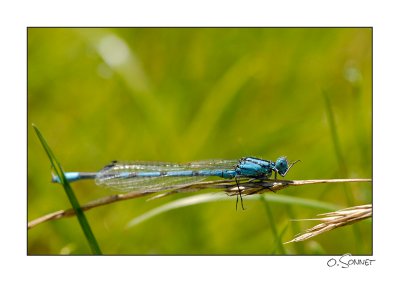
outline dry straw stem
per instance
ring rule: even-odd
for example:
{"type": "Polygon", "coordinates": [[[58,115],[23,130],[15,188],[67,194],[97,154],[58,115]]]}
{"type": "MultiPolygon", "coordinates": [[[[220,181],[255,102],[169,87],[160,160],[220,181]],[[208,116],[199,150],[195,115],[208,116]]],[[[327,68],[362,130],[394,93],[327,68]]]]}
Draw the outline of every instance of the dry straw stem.
{"type": "Polygon", "coordinates": [[[321,218],[311,219],[302,219],[305,220],[313,220],[320,221],[323,222],[311,228],[306,230],[306,232],[287,242],[285,244],[293,242],[298,242],[306,240],[328,231],[330,231],[336,228],[351,224],[372,217],[372,204],[366,204],[368,205],[363,205],[347,208],[333,212],[322,214],[320,214],[321,218]]]}
{"type": "MultiPolygon", "coordinates": [[[[174,186],[160,188],[156,191],[146,192],[134,191],[127,193],[108,196],[95,200],[81,206],[83,211],[120,201],[147,196],[151,194],[160,193],[150,198],[152,199],[166,196],[171,194],[185,192],[191,192],[209,188],[220,189],[224,191],[230,196],[235,196],[239,194],[239,191],[235,180],[219,180],[217,181],[200,182],[194,184],[174,186]]],[[[259,194],[267,192],[275,192],[290,186],[301,186],[310,184],[333,183],[356,182],[371,182],[371,179],[338,179],[316,180],[271,180],[267,179],[263,180],[245,179],[238,179],[241,195],[248,195],[259,194]]],[[[50,213],[29,222],[28,225],[28,229],[32,228],[42,223],[66,217],[70,217],[75,215],[74,209],[67,209],[50,213]]]]}

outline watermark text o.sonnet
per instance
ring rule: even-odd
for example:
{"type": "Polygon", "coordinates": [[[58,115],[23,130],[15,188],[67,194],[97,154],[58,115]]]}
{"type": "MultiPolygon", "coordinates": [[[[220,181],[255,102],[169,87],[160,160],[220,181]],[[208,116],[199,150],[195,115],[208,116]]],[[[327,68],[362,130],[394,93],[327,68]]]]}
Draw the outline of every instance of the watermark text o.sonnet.
{"type": "Polygon", "coordinates": [[[354,257],[350,254],[349,253],[343,255],[338,258],[330,258],[327,262],[327,266],[330,267],[335,267],[348,268],[356,266],[372,266],[373,264],[376,260],[367,258],[360,258],[354,257]]]}

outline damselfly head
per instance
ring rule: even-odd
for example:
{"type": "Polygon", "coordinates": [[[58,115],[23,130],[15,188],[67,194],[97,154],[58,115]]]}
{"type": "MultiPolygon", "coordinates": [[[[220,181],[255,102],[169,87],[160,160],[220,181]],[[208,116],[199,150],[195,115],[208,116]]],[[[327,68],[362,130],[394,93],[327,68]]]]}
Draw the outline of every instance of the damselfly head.
{"type": "Polygon", "coordinates": [[[278,173],[282,176],[284,176],[288,170],[289,166],[286,157],[280,157],[276,160],[275,164],[275,168],[277,173],[278,173]]]}
{"type": "Polygon", "coordinates": [[[301,160],[297,160],[289,163],[286,157],[282,157],[278,158],[275,164],[275,171],[281,175],[283,177],[285,176],[292,166],[296,163],[300,161],[301,160]]]}

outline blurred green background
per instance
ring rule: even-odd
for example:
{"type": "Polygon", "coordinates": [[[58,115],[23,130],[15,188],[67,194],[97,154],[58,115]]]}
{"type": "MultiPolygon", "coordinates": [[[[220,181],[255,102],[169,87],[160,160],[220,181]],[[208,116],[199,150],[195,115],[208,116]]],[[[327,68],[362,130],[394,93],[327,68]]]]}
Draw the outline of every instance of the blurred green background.
{"type": "MultiPolygon", "coordinates": [[[[247,155],[274,160],[283,154],[290,160],[302,160],[286,175],[287,179],[372,178],[372,29],[364,28],[28,28],[28,221],[57,210],[69,208],[69,203],[61,186],[50,183],[51,171],[50,164],[31,126],[36,124],[66,171],[97,171],[112,160],[146,160],[180,162],[209,159],[238,159],[247,155]]],[[[108,254],[372,254],[372,221],[368,220],[323,234],[306,242],[286,245],[280,250],[273,229],[277,230],[283,241],[289,241],[297,234],[313,226],[316,222],[294,222],[290,219],[312,218],[328,210],[305,207],[299,204],[264,202],[257,199],[244,199],[246,210],[235,211],[235,196],[226,201],[205,203],[166,212],[130,229],[124,228],[131,219],[171,201],[202,192],[175,195],[151,201],[144,198],[125,201],[90,210],[86,214],[103,253],[108,254]]],[[[67,218],[41,224],[27,232],[28,254],[89,254],[90,250],[76,218],[67,218]]],[[[367,183],[317,185],[282,190],[276,194],[321,201],[343,208],[372,202],[372,185],[367,183]]],[[[81,204],[114,193],[95,186],[92,181],[72,184],[81,204]]]]}

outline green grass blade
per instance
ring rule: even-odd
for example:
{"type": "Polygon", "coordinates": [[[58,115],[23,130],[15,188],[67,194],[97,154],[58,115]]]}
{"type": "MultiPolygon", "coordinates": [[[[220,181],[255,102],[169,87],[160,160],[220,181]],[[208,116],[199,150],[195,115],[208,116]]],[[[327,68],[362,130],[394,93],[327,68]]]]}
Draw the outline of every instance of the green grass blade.
{"type": "MultiPolygon", "coordinates": [[[[167,212],[171,210],[177,209],[188,206],[195,205],[208,202],[223,201],[232,201],[232,197],[226,195],[222,193],[210,193],[208,194],[204,194],[187,197],[174,201],[170,202],[166,204],[155,208],[133,219],[127,224],[126,228],[131,228],[160,214],[167,212]]],[[[321,209],[328,211],[341,209],[337,205],[333,205],[329,203],[301,198],[289,196],[279,195],[265,194],[261,197],[270,202],[289,204],[294,205],[298,205],[306,207],[321,209]]],[[[254,196],[246,196],[243,201],[254,200],[259,200],[259,196],[252,195],[254,196]]]]}
{"type": "Polygon", "coordinates": [[[236,61],[224,74],[211,91],[209,95],[205,96],[202,104],[199,108],[191,123],[188,127],[183,139],[186,143],[191,145],[190,148],[192,152],[196,152],[201,149],[215,130],[219,120],[223,114],[224,111],[239,94],[239,90],[260,71],[262,71],[264,67],[257,56],[252,58],[245,56],[236,61]],[[203,127],[205,123],[208,127],[203,127]],[[213,115],[209,115],[208,113],[213,113],[213,115]]]}
{"type": "Polygon", "coordinates": [[[262,202],[266,211],[267,216],[268,218],[268,222],[270,225],[275,241],[275,245],[274,249],[278,251],[281,254],[286,254],[285,249],[283,246],[282,242],[281,237],[278,232],[278,230],[274,216],[271,210],[270,206],[268,202],[264,197],[260,196],[260,199],[262,202]]]}
{"type": "Polygon", "coordinates": [[[339,137],[332,107],[332,104],[329,98],[328,93],[324,91],[322,94],[325,102],[326,111],[329,128],[331,132],[331,136],[336,156],[339,164],[339,168],[343,177],[347,177],[348,176],[348,172],[345,160],[343,156],[343,155],[340,144],[339,137]]]}
{"type": "MultiPolygon", "coordinates": [[[[341,172],[342,176],[346,177],[348,176],[348,172],[345,159],[341,147],[338,133],[334,115],[331,103],[327,92],[323,92],[323,94],[325,101],[326,110],[328,118],[329,126],[331,133],[332,141],[335,149],[335,153],[339,164],[339,168],[341,172]]],[[[343,191],[345,195],[347,202],[347,206],[354,206],[355,202],[353,196],[347,188],[349,187],[345,184],[343,184],[343,191]]],[[[357,226],[353,226],[354,235],[356,239],[362,238],[361,232],[357,226]]],[[[358,250],[359,244],[356,240],[355,244],[358,250]]]]}
{"type": "Polygon", "coordinates": [[[102,254],[99,246],[92,231],[88,222],[73,191],[70,186],[69,182],[66,179],[63,171],[60,164],[57,160],[54,155],[43,136],[37,127],[33,123],[32,125],[47,155],[50,161],[55,172],[61,181],[61,183],[74,210],[78,219],[80,225],[88,242],[93,254],[102,254]]]}
{"type": "Polygon", "coordinates": [[[225,200],[230,200],[232,199],[223,194],[213,194],[204,194],[187,197],[177,200],[155,208],[133,219],[127,224],[126,228],[130,228],[158,215],[171,210],[177,209],[188,206],[209,202],[225,200]]]}
{"type": "MultiPolygon", "coordinates": [[[[281,231],[278,236],[281,242],[277,244],[271,252],[270,254],[276,254],[276,252],[277,246],[279,249],[279,245],[282,245],[283,246],[282,242],[281,238],[282,239],[284,234],[285,234],[289,227],[289,221],[281,231]]],[[[287,250],[283,250],[286,252],[283,254],[289,254],[285,251],[287,250]]],[[[301,254],[303,253],[298,253],[301,254]]]]}

